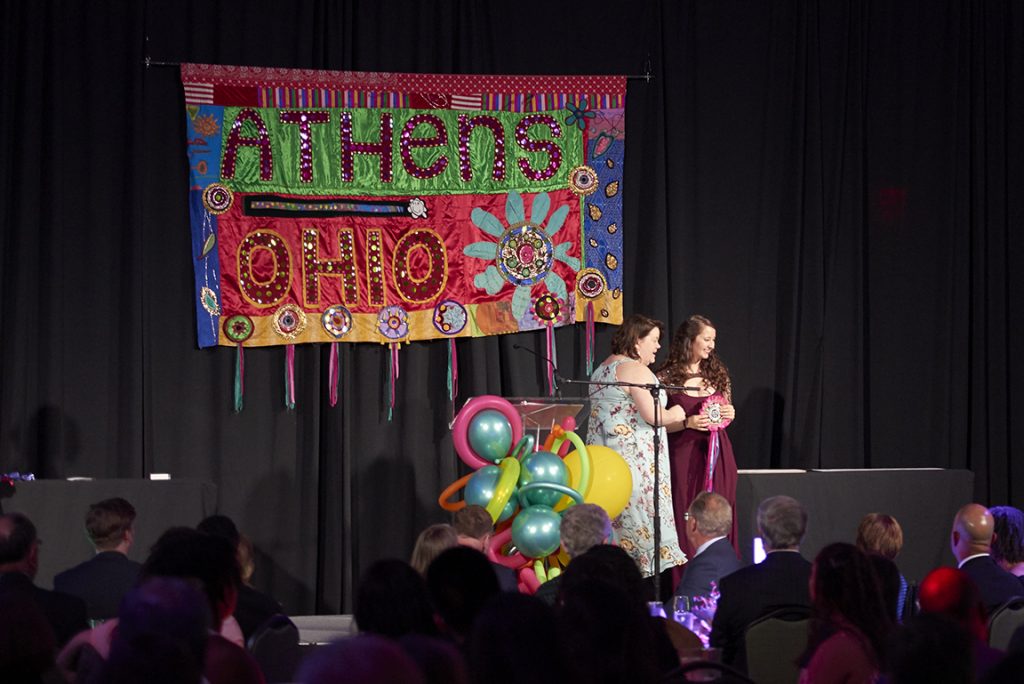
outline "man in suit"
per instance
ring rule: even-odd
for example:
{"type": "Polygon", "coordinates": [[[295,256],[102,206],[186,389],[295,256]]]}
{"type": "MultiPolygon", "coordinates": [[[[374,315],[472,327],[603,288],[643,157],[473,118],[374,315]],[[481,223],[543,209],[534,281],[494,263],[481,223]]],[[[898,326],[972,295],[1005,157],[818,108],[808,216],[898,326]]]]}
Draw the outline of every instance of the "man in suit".
{"type": "MultiPolygon", "coordinates": [[[[607,543],[612,533],[611,523],[606,510],[595,504],[577,504],[565,510],[562,514],[560,525],[560,533],[561,547],[572,560],[596,546],[607,543]]],[[[541,585],[534,595],[550,605],[554,604],[557,597],[562,575],[558,575],[541,585]]]]}
{"type": "Polygon", "coordinates": [[[683,566],[683,576],[675,592],[676,596],[692,599],[697,596],[709,596],[712,591],[711,583],[719,583],[721,578],[741,568],[734,548],[726,538],[732,527],[732,509],[726,498],[714,492],[701,492],[692,502],[685,516],[685,533],[691,547],[696,549],[694,556],[683,566]]]}
{"type": "Polygon", "coordinates": [[[1024,586],[1019,578],[999,566],[991,556],[991,546],[994,535],[994,519],[986,507],[976,503],[970,503],[961,508],[954,519],[951,534],[951,549],[960,569],[976,584],[989,614],[1009,599],[1024,595],[1024,586]]]}
{"type": "Polygon", "coordinates": [[[96,553],[92,558],[56,575],[54,579],[54,589],[79,597],[85,602],[89,620],[105,620],[117,616],[121,599],[136,583],[141,565],[126,556],[134,541],[133,525],[136,515],[134,507],[126,500],[120,497],[103,500],[90,506],[85,519],[85,529],[96,553]]]}
{"type": "Polygon", "coordinates": [[[12,597],[23,597],[37,604],[53,629],[58,645],[65,644],[75,633],[88,628],[85,605],[80,599],[63,593],[45,590],[34,585],[34,579],[38,570],[40,541],[33,523],[25,516],[17,512],[0,516],[0,593],[12,597]]]}
{"type": "Polygon", "coordinates": [[[757,512],[757,523],[767,555],[763,563],[745,567],[721,579],[720,596],[712,627],[710,642],[712,646],[722,648],[723,662],[746,672],[746,661],[744,635],[746,627],[756,619],[778,608],[796,605],[810,607],[809,586],[811,565],[798,551],[806,529],[807,515],[799,501],[787,496],[775,496],[762,501],[757,512]]]}
{"type": "MultiPolygon", "coordinates": [[[[458,536],[458,544],[475,549],[485,554],[494,531],[493,522],[489,513],[480,505],[468,505],[455,513],[453,517],[453,526],[458,536]]],[[[502,591],[514,592],[518,590],[518,581],[515,571],[506,566],[492,562],[492,566],[498,579],[499,585],[502,591]]]]}

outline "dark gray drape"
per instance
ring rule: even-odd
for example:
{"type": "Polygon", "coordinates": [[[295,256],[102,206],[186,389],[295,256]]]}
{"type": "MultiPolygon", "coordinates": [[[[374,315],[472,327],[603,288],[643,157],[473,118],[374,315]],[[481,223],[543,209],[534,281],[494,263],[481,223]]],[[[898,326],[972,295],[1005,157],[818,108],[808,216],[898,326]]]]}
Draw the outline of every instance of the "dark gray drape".
{"type": "MultiPolygon", "coordinates": [[[[352,587],[360,569],[382,556],[406,556],[419,529],[444,517],[434,499],[462,470],[450,446],[443,343],[413,344],[402,350],[398,412],[389,424],[383,411],[385,351],[372,345],[342,347],[342,401],[334,410],[327,404],[326,349],[305,346],[297,352],[298,407],[283,409],[283,351],[257,349],[246,354],[246,407],[238,416],[231,411],[232,349],[196,350],[191,294],[182,95],[176,69],[142,66],[145,55],[157,60],[357,70],[507,73],[640,73],[649,59],[656,80],[630,82],[627,123],[625,303],[627,311],[645,311],[676,325],[690,312],[702,312],[717,323],[720,353],[732,370],[739,418],[730,430],[740,467],[968,467],[976,473],[979,501],[1022,504],[1024,473],[1012,463],[1024,423],[1020,331],[1024,157],[1024,7],[1013,1],[932,0],[900,3],[724,0],[512,4],[469,0],[92,2],[4,3],[0,103],[0,470],[30,470],[42,477],[132,477],[154,472],[211,479],[219,486],[220,505],[254,540],[260,552],[257,580],[295,612],[351,609],[352,587]]],[[[543,349],[539,334],[459,342],[460,402],[473,394],[539,395],[544,380],[534,359],[512,349],[513,342],[543,349]]],[[[562,374],[582,376],[582,328],[557,332],[562,374]]],[[[611,330],[601,329],[598,355],[606,352],[611,330]]]]}

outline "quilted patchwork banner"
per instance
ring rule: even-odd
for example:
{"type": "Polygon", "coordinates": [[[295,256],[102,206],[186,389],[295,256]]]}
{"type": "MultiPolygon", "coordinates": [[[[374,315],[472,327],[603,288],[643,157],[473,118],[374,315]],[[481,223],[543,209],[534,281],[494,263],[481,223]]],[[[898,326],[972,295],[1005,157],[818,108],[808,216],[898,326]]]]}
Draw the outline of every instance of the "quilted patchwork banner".
{"type": "Polygon", "coordinates": [[[199,346],[227,345],[262,346],[317,342],[374,342],[391,344],[414,340],[491,335],[562,326],[579,321],[621,323],[622,213],[625,77],[583,76],[534,77],[333,72],[186,64],[180,68],[185,96],[190,184],[189,194],[199,346]]]}

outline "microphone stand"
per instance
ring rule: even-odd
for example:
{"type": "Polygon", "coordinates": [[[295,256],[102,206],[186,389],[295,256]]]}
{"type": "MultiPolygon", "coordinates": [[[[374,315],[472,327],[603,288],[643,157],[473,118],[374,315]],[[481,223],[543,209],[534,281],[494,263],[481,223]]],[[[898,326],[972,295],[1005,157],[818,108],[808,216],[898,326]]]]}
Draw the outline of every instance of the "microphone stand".
{"type": "Polygon", "coordinates": [[[556,381],[570,385],[609,387],[613,386],[631,388],[640,388],[648,390],[651,394],[654,402],[653,450],[654,456],[654,490],[653,499],[654,547],[653,568],[655,600],[660,601],[660,573],[661,527],[660,504],[660,430],[665,427],[661,424],[661,411],[660,392],[665,391],[687,391],[684,387],[668,385],[664,385],[658,382],[652,383],[636,383],[621,381],[602,381],[580,380],[561,378],[555,369],[556,381]]]}

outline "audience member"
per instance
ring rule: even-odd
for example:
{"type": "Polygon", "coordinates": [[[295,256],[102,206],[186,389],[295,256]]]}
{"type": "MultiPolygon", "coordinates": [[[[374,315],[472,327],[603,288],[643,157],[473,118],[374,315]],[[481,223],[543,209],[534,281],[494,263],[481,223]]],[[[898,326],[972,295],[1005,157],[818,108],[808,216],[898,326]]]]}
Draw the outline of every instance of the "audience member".
{"type": "MultiPolygon", "coordinates": [[[[869,513],[859,522],[855,545],[867,554],[876,554],[895,563],[897,557],[903,546],[903,534],[902,529],[897,520],[890,515],[879,513],[869,513]]],[[[905,603],[909,584],[897,568],[898,582],[898,590],[894,606],[896,611],[897,618],[901,619],[906,611],[905,603]]]]}
{"type": "Polygon", "coordinates": [[[114,684],[125,682],[144,682],[148,684],[198,683],[202,679],[210,622],[206,601],[200,592],[184,579],[155,577],[146,581],[138,588],[126,594],[121,605],[117,629],[111,641],[109,656],[101,671],[99,681],[114,684]]]}
{"type": "MultiPolygon", "coordinates": [[[[158,539],[140,573],[140,583],[155,577],[172,577],[195,581],[201,586],[210,618],[211,632],[207,637],[205,662],[203,674],[209,684],[263,684],[263,677],[256,663],[242,648],[221,636],[219,632],[222,623],[234,610],[240,578],[240,573],[236,553],[227,540],[187,528],[170,528],[158,539]]],[[[73,639],[58,657],[58,662],[70,675],[79,669],[78,660],[82,652],[91,647],[104,659],[109,657],[113,634],[118,625],[119,620],[110,620],[102,625],[73,639]]]]}
{"type": "Polygon", "coordinates": [[[398,643],[405,653],[413,659],[425,680],[425,684],[469,684],[470,680],[468,669],[462,654],[452,643],[437,637],[430,637],[419,634],[407,634],[398,639],[398,643]]]}
{"type": "Polygon", "coordinates": [[[434,621],[433,612],[424,578],[405,562],[397,559],[380,560],[370,566],[361,578],[356,596],[354,618],[360,632],[374,633],[393,638],[397,638],[407,634],[437,635],[437,630],[434,621]]]}
{"type": "Polygon", "coordinates": [[[300,668],[297,680],[303,684],[425,684],[425,680],[413,659],[403,651],[398,644],[391,640],[377,635],[366,634],[342,639],[314,651],[300,668]]]}
{"type": "Polygon", "coordinates": [[[34,580],[38,571],[40,544],[34,524],[21,513],[0,514],[0,593],[14,597],[19,596],[29,599],[38,606],[53,630],[58,646],[62,645],[78,632],[88,628],[86,608],[82,599],[60,592],[46,590],[35,585],[34,580]]]}
{"type": "MultiPolygon", "coordinates": [[[[606,511],[598,505],[585,503],[572,506],[564,511],[561,516],[560,529],[561,547],[571,560],[586,552],[596,545],[605,544],[611,535],[611,523],[606,511]]],[[[542,584],[534,595],[549,605],[554,605],[563,576],[559,575],[542,584]]]]}
{"type": "Polygon", "coordinates": [[[886,557],[873,553],[866,554],[874,569],[879,582],[886,609],[892,623],[897,624],[903,620],[899,611],[899,601],[901,589],[901,575],[895,563],[886,557]]]}
{"type": "MultiPolygon", "coordinates": [[[[494,530],[492,518],[483,506],[470,504],[455,512],[453,519],[453,525],[460,545],[467,546],[486,554],[494,530]]],[[[500,564],[492,563],[502,591],[518,591],[518,580],[513,569],[500,564]]]]}
{"type": "Polygon", "coordinates": [[[802,658],[801,682],[812,684],[873,684],[882,670],[885,642],[893,626],[890,616],[893,607],[886,605],[879,580],[867,555],[855,546],[847,543],[833,543],[821,550],[815,559],[811,573],[810,590],[814,614],[807,650],[802,658]]]}
{"type": "Polygon", "coordinates": [[[961,508],[954,519],[951,535],[951,549],[959,567],[973,580],[979,591],[983,602],[989,614],[1010,599],[1024,594],[1024,587],[1020,579],[998,565],[991,555],[991,546],[994,530],[994,518],[985,507],[974,502],[961,508]]]}
{"type": "Polygon", "coordinates": [[[410,565],[417,571],[425,576],[429,566],[442,552],[459,544],[456,530],[449,524],[436,524],[428,527],[421,532],[417,539],[411,556],[410,565]]]}
{"type": "Polygon", "coordinates": [[[994,531],[991,552],[993,559],[1004,569],[1019,577],[1024,577],[1024,511],[1012,506],[1000,506],[989,508],[994,520],[994,531]]]}
{"type": "Polygon", "coordinates": [[[467,645],[467,657],[472,681],[477,684],[519,684],[523,682],[562,682],[568,679],[565,650],[550,607],[535,597],[517,593],[503,592],[491,598],[481,610],[474,623],[467,645]]]}
{"type": "Polygon", "coordinates": [[[964,571],[946,567],[941,567],[931,572],[922,580],[919,590],[920,613],[938,615],[958,623],[970,636],[969,642],[973,656],[972,661],[975,673],[979,679],[1004,658],[1002,652],[988,646],[988,634],[986,610],[976,585],[964,571]]]}
{"type": "Polygon", "coordinates": [[[903,626],[892,631],[887,644],[888,684],[975,684],[976,680],[973,672],[970,636],[965,628],[956,622],[939,614],[921,614],[908,618],[903,626]]]}
{"type": "Polygon", "coordinates": [[[490,562],[484,555],[472,549],[456,545],[441,552],[428,567],[426,576],[428,588],[436,613],[436,619],[442,632],[458,644],[464,644],[476,616],[486,602],[500,590],[490,562]]]}
{"type": "Polygon", "coordinates": [[[46,681],[61,681],[53,678],[55,664],[56,640],[52,628],[38,605],[30,597],[16,593],[10,593],[0,589],[0,670],[4,682],[34,684],[46,681]]]}
{"type": "Polygon", "coordinates": [[[808,586],[812,565],[798,551],[806,530],[807,514],[799,502],[789,496],[776,496],[763,500],[757,509],[757,524],[767,555],[762,563],[746,567],[722,578],[720,584],[720,596],[713,622],[710,640],[711,646],[722,648],[723,662],[745,672],[746,664],[744,633],[747,626],[757,618],[778,608],[796,605],[810,607],[810,600],[808,586]]]}
{"type": "Polygon", "coordinates": [[[134,541],[134,523],[136,512],[133,506],[125,499],[117,497],[101,501],[90,506],[85,519],[86,533],[95,550],[95,554],[92,558],[54,576],[54,590],[80,597],[85,602],[89,620],[104,620],[116,616],[121,599],[136,583],[142,565],[126,557],[134,541]]]}
{"type": "Polygon", "coordinates": [[[691,598],[710,595],[712,591],[711,583],[720,583],[721,578],[741,568],[741,564],[732,545],[726,537],[732,531],[733,517],[732,507],[724,496],[711,492],[700,492],[689,505],[683,524],[689,547],[696,550],[682,570],[683,576],[675,592],[676,596],[691,598]]]}
{"type": "Polygon", "coordinates": [[[237,622],[243,636],[244,642],[248,642],[255,632],[273,616],[279,614],[284,614],[284,609],[274,598],[254,588],[251,581],[255,570],[254,548],[249,538],[240,533],[233,520],[225,515],[217,514],[206,518],[196,526],[199,531],[226,539],[236,551],[241,573],[241,582],[238,593],[237,603],[233,616],[237,622]]]}

